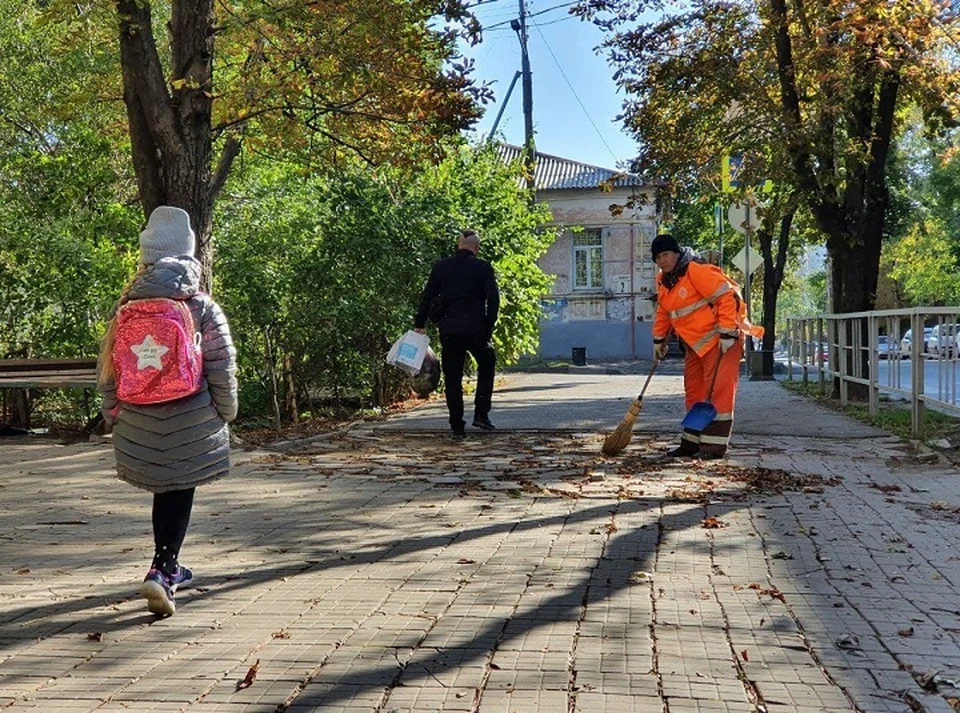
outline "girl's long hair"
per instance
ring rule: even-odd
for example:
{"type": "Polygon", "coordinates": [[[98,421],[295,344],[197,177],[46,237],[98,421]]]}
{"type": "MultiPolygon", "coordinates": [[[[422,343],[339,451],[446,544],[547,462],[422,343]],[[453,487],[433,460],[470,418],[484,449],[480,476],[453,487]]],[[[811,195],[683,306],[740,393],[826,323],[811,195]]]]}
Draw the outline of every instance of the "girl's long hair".
{"type": "Polygon", "coordinates": [[[133,286],[145,272],[148,266],[140,264],[136,272],[121,292],[113,318],[108,323],[102,343],[99,358],[100,371],[98,377],[98,383],[102,385],[115,381],[115,369],[112,355],[114,346],[117,317],[117,313],[122,305],[129,301],[129,294],[133,286]]]}

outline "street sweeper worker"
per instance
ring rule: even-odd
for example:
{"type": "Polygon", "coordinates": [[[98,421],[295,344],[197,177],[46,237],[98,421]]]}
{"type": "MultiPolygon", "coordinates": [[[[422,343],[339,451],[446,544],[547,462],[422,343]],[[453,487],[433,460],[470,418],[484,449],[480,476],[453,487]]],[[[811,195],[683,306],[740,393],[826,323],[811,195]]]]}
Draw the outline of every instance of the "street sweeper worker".
{"type": "Polygon", "coordinates": [[[684,386],[686,411],[690,411],[696,402],[710,401],[718,412],[715,419],[701,431],[683,428],[679,446],[667,454],[672,457],[722,458],[726,453],[733,422],[734,407],[745,334],[762,336],[762,328],[753,327],[747,320],[745,307],[737,284],[727,277],[718,266],[708,263],[687,247],[681,247],[673,236],[661,233],[652,242],[652,256],[660,271],[658,277],[658,299],[653,331],[654,348],[657,359],[665,358],[668,348],[668,337],[672,331],[685,346],[684,386]]]}

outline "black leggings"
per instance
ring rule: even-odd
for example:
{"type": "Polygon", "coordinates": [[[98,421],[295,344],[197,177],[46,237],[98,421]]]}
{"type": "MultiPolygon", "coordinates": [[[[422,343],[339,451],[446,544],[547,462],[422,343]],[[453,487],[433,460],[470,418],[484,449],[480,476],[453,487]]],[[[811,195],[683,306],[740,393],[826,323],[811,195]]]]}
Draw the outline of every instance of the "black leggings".
{"type": "Polygon", "coordinates": [[[169,574],[176,571],[178,564],[178,556],[189,525],[195,488],[154,494],[152,520],[155,544],[155,551],[153,566],[169,574]]]}

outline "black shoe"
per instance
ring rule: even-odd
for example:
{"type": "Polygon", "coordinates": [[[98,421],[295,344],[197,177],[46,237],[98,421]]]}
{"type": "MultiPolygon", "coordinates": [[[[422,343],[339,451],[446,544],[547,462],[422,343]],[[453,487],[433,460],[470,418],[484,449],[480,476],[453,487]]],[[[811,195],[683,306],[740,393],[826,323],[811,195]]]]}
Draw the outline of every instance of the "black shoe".
{"type": "Polygon", "coordinates": [[[495,430],[496,427],[492,423],[489,419],[485,417],[483,418],[475,417],[472,425],[477,428],[490,431],[495,430]]]}
{"type": "Polygon", "coordinates": [[[665,457],[670,458],[694,458],[698,456],[698,451],[691,451],[682,447],[677,447],[665,453],[665,457]]]}
{"type": "Polygon", "coordinates": [[[461,429],[462,430],[453,430],[451,433],[451,437],[455,440],[460,440],[466,437],[465,431],[461,429]]]}
{"type": "Polygon", "coordinates": [[[725,458],[725,454],[717,453],[711,453],[698,453],[697,457],[702,460],[717,460],[725,458]]]}

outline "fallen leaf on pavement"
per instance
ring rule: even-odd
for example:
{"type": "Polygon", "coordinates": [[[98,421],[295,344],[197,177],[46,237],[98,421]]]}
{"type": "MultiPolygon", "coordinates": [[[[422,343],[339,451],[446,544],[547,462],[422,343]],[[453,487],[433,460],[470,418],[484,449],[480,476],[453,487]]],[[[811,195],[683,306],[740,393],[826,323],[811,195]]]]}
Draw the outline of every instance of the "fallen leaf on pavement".
{"type": "Polygon", "coordinates": [[[104,636],[102,632],[97,632],[93,633],[89,633],[87,636],[87,639],[93,641],[99,642],[103,640],[103,636],[104,636]]]}
{"type": "Polygon", "coordinates": [[[701,524],[701,527],[707,529],[717,529],[721,528],[726,527],[726,524],[721,521],[717,518],[713,516],[711,516],[704,519],[701,524]]]}
{"type": "Polygon", "coordinates": [[[913,626],[905,629],[899,629],[897,634],[903,637],[908,637],[913,636],[915,632],[913,626]]]}
{"type": "Polygon", "coordinates": [[[835,640],[835,645],[840,649],[859,655],[863,655],[859,645],[859,639],[855,634],[847,633],[835,640]]]}
{"type": "Polygon", "coordinates": [[[237,691],[250,687],[256,679],[259,669],[260,661],[258,658],[255,663],[250,667],[243,680],[237,682],[236,687],[237,691]]]}
{"type": "Polygon", "coordinates": [[[749,661],[748,651],[745,649],[741,651],[741,656],[744,661],[749,661]]]}

